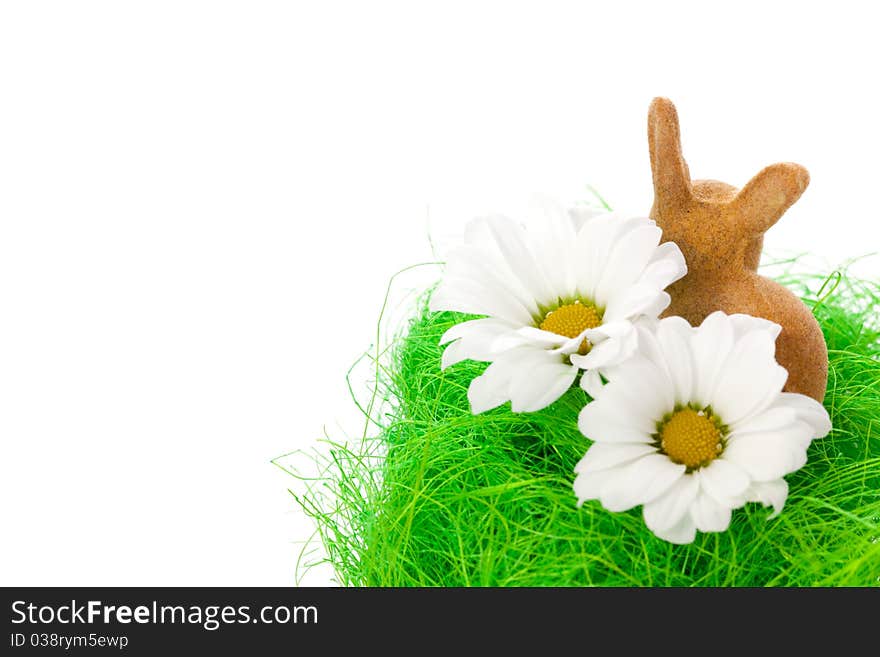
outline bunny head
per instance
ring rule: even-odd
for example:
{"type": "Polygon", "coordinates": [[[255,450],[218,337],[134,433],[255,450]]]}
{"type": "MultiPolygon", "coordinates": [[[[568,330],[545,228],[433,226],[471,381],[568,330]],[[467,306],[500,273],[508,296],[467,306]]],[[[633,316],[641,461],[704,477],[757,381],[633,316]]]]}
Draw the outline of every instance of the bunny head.
{"type": "Polygon", "coordinates": [[[711,180],[692,180],[681,150],[679,124],[676,109],[667,98],[654,98],[649,110],[648,125],[649,146],[655,198],[651,214],[663,231],[664,239],[676,242],[682,250],[690,270],[705,278],[714,274],[729,276],[734,272],[720,271],[721,267],[740,266],[752,271],[757,269],[763,243],[763,235],[801,195],[809,183],[809,174],[802,166],[791,163],[779,163],[764,168],[740,190],[728,184],[711,180]]]}

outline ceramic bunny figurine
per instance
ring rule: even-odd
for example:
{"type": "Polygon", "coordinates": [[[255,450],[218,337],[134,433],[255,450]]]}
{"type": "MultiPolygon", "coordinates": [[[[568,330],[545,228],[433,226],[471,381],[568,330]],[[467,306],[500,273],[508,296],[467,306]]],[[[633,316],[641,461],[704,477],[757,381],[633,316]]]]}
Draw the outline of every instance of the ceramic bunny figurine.
{"type": "Polygon", "coordinates": [[[672,301],[665,315],[681,315],[693,325],[698,325],[710,312],[743,313],[768,319],[783,326],[776,343],[776,359],[790,373],[784,390],[805,394],[821,402],[825,394],[828,369],[827,349],[821,329],[811,312],[790,290],[756,273],[763,244],[763,235],[802,194],[809,182],[809,174],[802,166],[792,163],[777,163],[764,168],[740,190],[721,182],[710,180],[692,180],[681,150],[678,117],[672,101],[656,97],[649,108],[648,135],[655,199],[650,215],[663,230],[663,239],[676,242],[686,258],[689,274],[668,288],[672,301]]]}

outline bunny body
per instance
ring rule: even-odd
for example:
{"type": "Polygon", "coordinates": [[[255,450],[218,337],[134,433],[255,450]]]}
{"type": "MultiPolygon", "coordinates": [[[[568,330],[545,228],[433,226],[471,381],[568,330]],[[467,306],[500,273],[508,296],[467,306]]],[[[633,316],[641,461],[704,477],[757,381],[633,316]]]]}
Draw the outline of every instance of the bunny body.
{"type": "Polygon", "coordinates": [[[774,164],[762,170],[740,190],[721,182],[708,180],[691,181],[687,165],[681,153],[678,119],[674,105],[667,99],[655,98],[649,110],[648,132],[655,196],[651,216],[662,229],[664,239],[675,242],[684,254],[689,274],[668,288],[672,301],[665,314],[682,316],[693,325],[698,325],[711,312],[721,310],[728,314],[743,313],[771,320],[782,327],[776,346],[776,359],[789,373],[785,391],[803,393],[822,402],[827,382],[828,358],[824,336],[811,311],[788,289],[757,274],[764,234],[800,196],[809,182],[809,175],[802,166],[791,163],[774,164]]]}

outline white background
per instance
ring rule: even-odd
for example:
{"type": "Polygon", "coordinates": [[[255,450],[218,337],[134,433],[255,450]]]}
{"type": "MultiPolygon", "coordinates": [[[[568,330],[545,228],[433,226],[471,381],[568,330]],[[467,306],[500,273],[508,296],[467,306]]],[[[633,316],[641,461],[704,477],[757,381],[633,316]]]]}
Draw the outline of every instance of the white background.
{"type": "MultiPolygon", "coordinates": [[[[407,265],[432,258],[427,232],[442,241],[476,211],[505,207],[529,191],[547,191],[576,198],[590,182],[616,207],[645,212],[652,201],[644,124],[651,97],[664,94],[678,103],[690,172],[740,186],[764,165],[784,159],[803,163],[813,175],[809,190],[767,237],[769,248],[817,253],[832,263],[880,249],[878,43],[871,3],[729,3],[724,9],[713,3],[425,3],[151,2],[3,2],[0,9],[0,583],[7,585],[281,585],[294,583],[295,557],[311,529],[287,497],[288,478],[269,460],[346,428],[345,370],[370,344],[388,276],[407,265]]],[[[876,258],[859,266],[873,275],[880,271],[876,258]]]]}

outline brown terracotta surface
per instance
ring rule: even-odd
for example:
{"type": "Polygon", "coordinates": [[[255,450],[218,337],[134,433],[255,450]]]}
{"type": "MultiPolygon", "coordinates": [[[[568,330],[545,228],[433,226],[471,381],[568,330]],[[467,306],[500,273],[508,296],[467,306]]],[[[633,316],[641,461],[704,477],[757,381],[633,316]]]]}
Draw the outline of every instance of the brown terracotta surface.
{"type": "Polygon", "coordinates": [[[650,215],[662,229],[664,239],[678,244],[687,260],[688,275],[668,288],[673,301],[664,315],[680,315],[696,326],[711,312],[744,313],[769,319],[781,325],[783,330],[777,340],[776,359],[789,373],[785,390],[805,394],[821,402],[826,390],[828,363],[827,349],[821,329],[809,309],[791,292],[782,286],[756,273],[762,248],[763,235],[801,195],[809,183],[809,174],[802,166],[792,163],[773,164],[763,169],[740,190],[724,183],[710,180],[691,180],[687,164],[682,156],[677,112],[672,102],[664,98],[655,98],[649,107],[648,136],[655,197],[650,215]]]}

